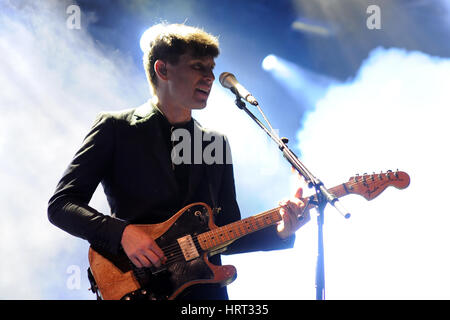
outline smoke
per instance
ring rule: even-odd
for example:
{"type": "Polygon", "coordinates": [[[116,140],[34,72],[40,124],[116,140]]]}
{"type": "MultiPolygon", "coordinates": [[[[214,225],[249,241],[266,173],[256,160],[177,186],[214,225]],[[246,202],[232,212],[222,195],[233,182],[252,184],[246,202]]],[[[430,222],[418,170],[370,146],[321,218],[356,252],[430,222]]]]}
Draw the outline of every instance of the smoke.
{"type": "MultiPolygon", "coordinates": [[[[329,187],[343,183],[356,174],[370,173],[398,169],[410,174],[411,185],[402,191],[391,187],[369,202],[359,195],[349,195],[341,199],[341,203],[353,214],[348,221],[329,205],[325,211],[324,237],[325,257],[325,290],[327,299],[448,299],[450,257],[447,248],[450,238],[447,231],[450,220],[450,213],[446,205],[446,182],[450,177],[447,167],[450,159],[446,138],[450,136],[448,103],[450,96],[447,88],[450,83],[450,60],[417,52],[394,48],[376,48],[365,61],[354,78],[345,83],[331,85],[316,104],[316,108],[307,114],[303,127],[297,134],[304,164],[329,187]]],[[[317,249],[317,229],[313,209],[312,221],[297,232],[297,240],[294,250],[226,257],[226,261],[238,266],[239,282],[230,285],[230,295],[237,299],[315,299],[315,272],[317,249]]],[[[272,181],[287,180],[281,175],[270,177],[272,181]]],[[[266,185],[267,181],[255,178],[254,184],[266,185]]]]}
{"type": "MultiPolygon", "coordinates": [[[[57,1],[36,2],[32,1],[2,2],[0,14],[0,110],[0,158],[1,174],[0,207],[2,214],[2,223],[0,229],[1,253],[4,258],[0,266],[0,299],[93,298],[87,290],[86,270],[87,248],[85,244],[57,229],[48,222],[46,213],[47,201],[52,194],[60,177],[88,130],[98,111],[124,108],[139,104],[148,97],[144,73],[136,71],[130,59],[117,52],[100,47],[86,33],[90,14],[81,14],[81,29],[69,29],[66,22],[69,16],[66,12],[69,2],[57,1]],[[70,286],[67,282],[71,276],[81,277],[80,285],[70,286]]],[[[108,212],[103,199],[95,195],[93,202],[101,210],[108,212]]]]}
{"type": "Polygon", "coordinates": [[[449,210],[443,201],[446,197],[446,182],[450,175],[447,169],[450,157],[445,138],[450,136],[450,130],[447,124],[450,114],[448,110],[450,74],[450,60],[395,48],[389,49],[377,48],[363,63],[355,79],[340,85],[333,86],[317,104],[316,110],[307,115],[303,129],[298,135],[304,160],[330,187],[345,181],[356,173],[368,173],[399,169],[408,173],[411,178],[411,185],[403,191],[390,187],[370,203],[356,195],[350,195],[340,201],[354,214],[350,220],[344,220],[330,208],[326,212],[325,236],[326,270],[328,299],[448,299],[448,294],[450,258],[446,249],[449,238],[447,230],[450,220],[449,210]]]}
{"type": "Polygon", "coordinates": [[[353,174],[399,168],[411,175],[411,185],[405,190],[388,189],[369,203],[358,196],[350,196],[342,200],[354,214],[350,221],[343,221],[329,209],[327,229],[328,272],[330,297],[336,298],[415,299],[448,299],[449,295],[446,289],[450,283],[448,272],[450,261],[446,248],[449,239],[447,228],[450,222],[449,210],[443,201],[446,197],[446,182],[450,175],[446,168],[450,158],[445,139],[450,136],[450,130],[447,123],[450,115],[448,107],[450,76],[450,60],[395,48],[391,49],[377,48],[362,65],[355,79],[347,83],[333,87],[317,105],[316,110],[307,117],[303,131],[299,132],[300,147],[307,162],[331,184],[342,182],[353,174]],[[316,134],[320,128],[325,128],[325,134],[316,134]]]}

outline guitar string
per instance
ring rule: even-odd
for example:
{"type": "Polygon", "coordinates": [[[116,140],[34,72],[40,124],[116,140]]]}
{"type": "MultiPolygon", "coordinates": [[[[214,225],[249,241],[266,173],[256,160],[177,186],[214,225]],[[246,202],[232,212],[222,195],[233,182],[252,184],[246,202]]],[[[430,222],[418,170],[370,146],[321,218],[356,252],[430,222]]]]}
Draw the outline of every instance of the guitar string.
{"type": "MultiPolygon", "coordinates": [[[[161,248],[166,256],[167,258],[166,264],[171,264],[176,262],[185,260],[184,254],[182,252],[181,248],[178,243],[174,243],[165,247],[161,248]]],[[[204,233],[212,233],[214,236],[223,237],[223,234],[227,234],[224,232],[219,233],[217,229],[216,231],[214,229],[204,233]]],[[[193,240],[197,250],[201,250],[201,246],[200,246],[198,237],[195,237],[193,240]]],[[[247,221],[247,224],[251,224],[248,228],[251,226],[254,227],[252,221],[247,221]]],[[[268,213],[277,209],[273,209],[268,211],[266,212],[268,213]]],[[[232,231],[236,234],[236,230],[232,229],[231,231],[232,231]]],[[[261,228],[258,226],[256,226],[257,230],[261,228]]],[[[241,223],[242,219],[241,221],[237,221],[237,223],[241,223]]]]}
{"type": "MultiPolygon", "coordinates": [[[[223,236],[233,231],[235,236],[239,234],[240,236],[246,235],[246,233],[240,234],[241,232],[239,228],[246,224],[248,230],[256,231],[262,228],[269,226],[269,225],[263,222],[259,221],[264,227],[257,226],[258,220],[254,219],[255,220],[246,220],[243,222],[241,222],[245,220],[236,221],[240,225],[237,225],[233,228],[229,230],[225,230],[230,226],[218,227],[222,230],[217,230],[213,229],[202,234],[210,234],[209,239],[205,239],[205,243],[214,243],[213,239],[216,237],[219,239],[231,240],[233,239],[228,239],[223,236]]],[[[182,253],[181,249],[178,243],[174,243],[160,249],[165,253],[165,255],[171,256],[182,253]]],[[[268,214],[278,210],[277,208],[269,210],[261,214],[268,214]]],[[[222,244],[225,241],[219,241],[218,245],[222,244]]],[[[198,236],[193,239],[198,241],[198,236]]]]}
{"type": "MultiPolygon", "coordinates": [[[[171,250],[179,248],[179,245],[176,243],[173,244],[166,247],[162,248],[163,251],[167,251],[170,254],[171,250]]],[[[224,237],[221,235],[226,233],[227,232],[223,232],[220,234],[218,230],[213,229],[211,230],[206,232],[203,234],[211,233],[214,235],[213,236],[217,235],[220,237],[224,237]]],[[[354,186],[365,182],[362,179],[361,181],[351,181],[344,183],[347,186],[354,186]]],[[[237,223],[242,224],[249,224],[252,228],[254,224],[253,222],[257,223],[257,221],[245,220],[239,220],[241,221],[237,221],[237,223]]],[[[278,207],[261,213],[262,215],[267,214],[269,214],[275,211],[279,210],[280,207],[278,207]]],[[[221,229],[228,226],[223,226],[225,227],[219,227],[219,229],[221,229]]],[[[368,183],[372,182],[366,180],[367,184],[368,183]]],[[[235,226],[238,230],[239,226],[235,226]]],[[[374,176],[372,175],[365,175],[368,176],[374,176]]],[[[378,175],[380,174],[376,174],[374,175],[378,175]]],[[[219,230],[223,231],[225,230],[219,230]]],[[[230,230],[233,231],[235,230],[230,230]]]]}
{"type": "MultiPolygon", "coordinates": [[[[168,259],[167,263],[170,264],[178,261],[182,261],[186,259],[185,258],[181,251],[181,253],[177,254],[170,259],[168,259]]],[[[196,237],[193,241],[195,246],[197,250],[200,250],[200,246],[197,238],[196,237]]]]}
{"type": "MultiPolygon", "coordinates": [[[[167,259],[166,264],[172,264],[176,262],[185,260],[184,254],[182,252],[181,248],[178,243],[174,243],[163,248],[162,249],[165,255],[170,255],[167,259]]],[[[237,221],[238,225],[231,229],[230,232],[234,232],[236,237],[236,228],[238,232],[241,230],[237,229],[243,225],[243,224],[247,224],[247,228],[249,229],[254,227],[254,224],[256,224],[256,230],[262,229],[257,224],[258,219],[250,220],[245,219],[245,223],[243,220],[237,221]]],[[[379,177],[379,174],[372,174],[374,175],[364,175],[366,176],[370,176],[372,181],[367,181],[362,180],[358,181],[352,181],[354,178],[348,182],[342,184],[348,186],[352,186],[367,182],[369,183],[374,181],[374,176],[377,175],[380,181],[383,179],[379,177]]],[[[204,233],[205,234],[211,233],[215,236],[224,237],[222,236],[228,232],[223,232],[225,228],[226,230],[227,225],[221,228],[222,233],[218,233],[219,230],[211,230],[204,233]]],[[[197,250],[201,249],[198,237],[195,237],[193,240],[195,246],[197,250]]],[[[261,213],[261,215],[264,215],[272,213],[275,211],[279,210],[279,207],[261,213]]],[[[393,182],[395,181],[390,178],[389,175],[384,174],[382,175],[386,175],[387,179],[393,182]]],[[[263,228],[268,226],[263,223],[263,228]]],[[[361,176],[363,180],[365,176],[361,176]]],[[[395,177],[398,179],[398,176],[395,177]]],[[[358,179],[359,177],[355,178],[358,179]]]]}
{"type": "MultiPolygon", "coordinates": [[[[183,258],[185,261],[184,254],[181,252],[179,252],[173,256],[170,259],[169,257],[167,263],[170,264],[179,261],[183,261],[183,258]]],[[[200,248],[197,237],[196,239],[195,237],[193,241],[194,243],[194,245],[198,251],[200,248]]]]}
{"type": "MultiPolygon", "coordinates": [[[[170,264],[174,263],[178,261],[184,261],[185,259],[184,254],[183,254],[181,249],[178,244],[173,244],[166,247],[164,247],[163,251],[167,254],[171,252],[166,262],[166,264],[170,264]],[[169,248],[172,247],[171,251],[166,251],[168,247],[169,248]]],[[[197,250],[201,250],[201,246],[200,246],[198,237],[195,237],[194,240],[193,240],[197,250]]],[[[221,235],[225,234],[223,231],[220,235],[217,230],[212,230],[210,231],[220,236],[221,235]]],[[[250,220],[249,223],[252,227],[255,227],[253,223],[250,220]]],[[[269,212],[274,211],[277,209],[273,209],[268,211],[269,212]]],[[[257,230],[261,228],[258,226],[256,226],[257,230]]],[[[267,225],[262,224],[266,227],[269,225],[267,225]]],[[[236,235],[236,230],[231,230],[234,231],[236,235]]],[[[250,228],[250,226],[247,227],[250,228]]]]}
{"type": "MultiPolygon", "coordinates": [[[[369,175],[360,176],[356,177],[357,181],[354,181],[355,177],[352,177],[349,181],[335,187],[338,187],[342,185],[350,186],[354,186],[360,184],[369,183],[373,183],[376,181],[374,180],[383,181],[385,180],[379,178],[379,174],[367,174],[369,175]],[[364,177],[368,177],[364,182],[364,177]]],[[[400,178],[396,177],[394,179],[386,174],[382,174],[384,175],[386,180],[392,182],[401,181],[400,178]]],[[[391,173],[394,174],[396,173],[391,173]]]]}
{"type": "MultiPolygon", "coordinates": [[[[210,234],[210,236],[205,235],[206,239],[202,242],[208,243],[213,242],[213,239],[217,237],[218,239],[222,238],[223,240],[223,235],[226,234],[225,230],[221,230],[221,234],[218,230],[211,230],[204,233],[205,234],[210,234]]],[[[165,247],[161,248],[165,255],[173,255],[181,251],[180,245],[178,243],[174,243],[165,247]]],[[[217,244],[219,244],[224,241],[221,241],[217,244]]],[[[236,231],[233,230],[235,233],[236,235],[236,231]]]]}
{"type": "MultiPolygon", "coordinates": [[[[169,255],[168,262],[176,261],[178,259],[184,257],[181,249],[178,243],[174,243],[167,246],[162,249],[165,255],[169,255]]],[[[350,181],[342,184],[348,186],[354,186],[365,182],[369,183],[373,182],[377,177],[381,181],[379,174],[375,173],[356,177],[356,179],[362,179],[357,181],[353,181],[354,177],[352,177],[350,181]],[[364,177],[369,177],[370,180],[363,181],[364,177]]],[[[248,229],[254,228],[257,221],[247,220],[242,220],[235,222],[241,225],[236,225],[234,229],[228,230],[236,234],[236,230],[244,224],[248,224],[248,229]]],[[[209,242],[213,242],[213,237],[223,238],[223,234],[227,234],[227,232],[223,232],[226,230],[221,229],[222,233],[219,233],[219,230],[215,230],[214,229],[203,233],[206,234],[211,234],[209,242]]],[[[263,215],[271,213],[279,209],[279,207],[274,209],[269,210],[262,213],[263,215]]],[[[388,181],[397,181],[390,178],[388,174],[382,173],[381,175],[386,177],[388,181]]],[[[256,225],[256,230],[260,230],[260,227],[256,225]]],[[[223,226],[219,229],[227,227],[228,226],[223,226]]],[[[268,225],[264,225],[264,229],[268,225]]],[[[389,173],[394,175],[396,173],[389,173]]],[[[196,238],[197,242],[199,240],[196,238]]]]}
{"type": "MultiPolygon", "coordinates": [[[[217,238],[223,238],[223,236],[229,232],[234,232],[235,237],[238,233],[241,237],[248,233],[239,234],[243,232],[238,228],[245,224],[247,225],[247,229],[255,231],[259,230],[273,224],[273,220],[270,220],[271,224],[266,224],[262,221],[263,228],[257,225],[258,220],[254,219],[250,220],[245,219],[245,223],[244,220],[235,221],[236,225],[232,229],[225,232],[227,227],[230,228],[228,225],[217,228],[222,230],[217,230],[213,229],[202,234],[213,234],[209,238],[209,243],[214,243],[213,238],[217,236],[217,238]]],[[[164,253],[164,255],[168,258],[167,262],[170,263],[177,260],[177,258],[184,258],[180,245],[177,243],[173,243],[165,247],[160,248],[164,253]]],[[[260,214],[268,214],[278,210],[280,208],[275,208],[262,213],[260,214]]],[[[201,247],[198,242],[198,236],[193,239],[195,243],[197,240],[198,247],[202,248],[201,247]]],[[[215,245],[219,245],[223,243],[223,241],[220,242],[215,245]]],[[[208,239],[204,241],[208,243],[208,239]]],[[[226,240],[232,240],[224,238],[226,240]]],[[[245,230],[245,228],[242,229],[245,230]]]]}
{"type": "MultiPolygon", "coordinates": [[[[346,187],[350,186],[352,187],[358,185],[365,184],[363,183],[369,184],[373,184],[377,181],[374,180],[383,181],[385,181],[381,178],[377,177],[371,178],[375,175],[375,176],[379,176],[379,174],[368,174],[369,175],[359,176],[355,179],[362,179],[360,180],[354,181],[354,177],[352,177],[349,181],[335,187],[330,188],[330,190],[336,188],[341,187],[339,186],[345,185],[346,187]],[[365,179],[367,180],[362,180],[363,177],[369,177],[365,179]]],[[[386,182],[394,182],[401,181],[399,177],[395,177],[395,179],[385,174],[382,175],[385,175],[386,182]]],[[[304,199],[310,198],[312,196],[307,197],[303,198],[304,199]]],[[[392,173],[390,174],[394,174],[396,173],[392,173]]]]}
{"type": "MultiPolygon", "coordinates": [[[[182,261],[185,260],[184,254],[182,252],[180,247],[178,246],[179,249],[175,249],[169,256],[167,259],[166,264],[171,264],[178,261],[182,261]]],[[[194,240],[194,246],[195,244],[197,251],[200,247],[197,239],[194,240]]],[[[173,245],[169,245],[168,247],[173,246],[173,245]]],[[[175,244],[176,247],[178,245],[176,244],[175,244]]],[[[165,254],[166,255],[167,255],[166,251],[165,254]]]]}
{"type": "MultiPolygon", "coordinates": [[[[208,238],[207,234],[210,234],[209,238],[202,242],[215,242],[212,240],[215,236],[220,239],[225,239],[225,241],[234,239],[228,239],[224,236],[230,232],[234,232],[234,235],[245,236],[246,232],[242,233],[239,227],[243,227],[243,225],[247,225],[248,230],[256,231],[262,228],[264,228],[270,225],[263,221],[259,221],[255,217],[254,219],[248,220],[247,219],[236,221],[236,225],[232,227],[228,225],[202,233],[208,238]],[[258,226],[258,221],[261,224],[258,226]],[[228,228],[229,230],[225,230],[228,228]]],[[[180,248],[178,243],[174,243],[165,247],[161,248],[164,252],[170,253],[177,250],[180,248]]],[[[275,208],[262,213],[260,214],[269,214],[279,210],[279,208],[275,208]]],[[[218,245],[222,243],[224,241],[219,241],[218,245]]],[[[273,223],[272,218],[269,222],[273,223]]],[[[198,236],[193,239],[198,239],[198,236]]],[[[245,230],[246,228],[241,228],[245,230]]]]}

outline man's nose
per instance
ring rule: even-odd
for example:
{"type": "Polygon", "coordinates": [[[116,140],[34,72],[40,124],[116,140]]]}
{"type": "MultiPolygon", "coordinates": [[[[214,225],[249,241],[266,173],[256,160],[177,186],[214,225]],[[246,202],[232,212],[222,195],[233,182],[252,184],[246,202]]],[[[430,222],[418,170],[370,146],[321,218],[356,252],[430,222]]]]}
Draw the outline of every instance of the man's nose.
{"type": "Polygon", "coordinates": [[[211,83],[215,80],[215,76],[213,70],[207,70],[209,71],[205,71],[204,76],[205,80],[206,80],[210,83],[211,83]]]}

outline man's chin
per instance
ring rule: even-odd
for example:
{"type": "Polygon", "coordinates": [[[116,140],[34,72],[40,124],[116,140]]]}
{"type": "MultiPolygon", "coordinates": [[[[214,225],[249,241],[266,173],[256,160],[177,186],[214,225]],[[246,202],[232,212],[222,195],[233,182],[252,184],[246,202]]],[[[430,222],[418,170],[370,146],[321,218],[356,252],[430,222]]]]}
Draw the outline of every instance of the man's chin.
{"type": "Polygon", "coordinates": [[[197,103],[193,105],[192,109],[195,110],[199,110],[204,109],[207,105],[206,101],[202,103],[197,103]]]}

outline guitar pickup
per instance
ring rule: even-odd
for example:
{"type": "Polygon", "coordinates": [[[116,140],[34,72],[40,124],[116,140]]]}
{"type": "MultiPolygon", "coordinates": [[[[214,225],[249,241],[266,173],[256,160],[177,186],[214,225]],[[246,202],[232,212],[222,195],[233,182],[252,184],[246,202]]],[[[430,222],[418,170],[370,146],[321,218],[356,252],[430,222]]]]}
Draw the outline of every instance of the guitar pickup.
{"type": "Polygon", "coordinates": [[[199,254],[191,236],[192,235],[187,235],[185,236],[177,239],[177,241],[181,249],[183,254],[186,261],[189,261],[199,257],[199,254]]]}

